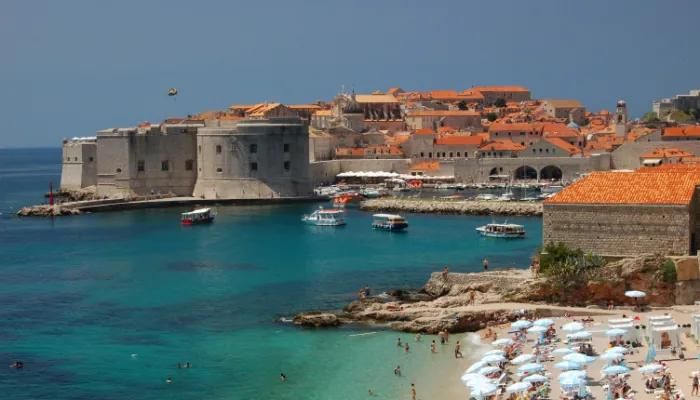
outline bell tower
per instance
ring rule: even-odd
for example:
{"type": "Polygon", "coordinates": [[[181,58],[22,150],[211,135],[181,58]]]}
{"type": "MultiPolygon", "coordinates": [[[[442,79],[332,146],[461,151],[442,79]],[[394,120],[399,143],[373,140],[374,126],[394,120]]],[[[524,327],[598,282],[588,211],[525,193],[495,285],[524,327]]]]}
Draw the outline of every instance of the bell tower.
{"type": "Polygon", "coordinates": [[[615,118],[614,125],[615,123],[615,133],[617,137],[625,137],[627,131],[628,113],[625,100],[618,100],[616,107],[615,118]]]}

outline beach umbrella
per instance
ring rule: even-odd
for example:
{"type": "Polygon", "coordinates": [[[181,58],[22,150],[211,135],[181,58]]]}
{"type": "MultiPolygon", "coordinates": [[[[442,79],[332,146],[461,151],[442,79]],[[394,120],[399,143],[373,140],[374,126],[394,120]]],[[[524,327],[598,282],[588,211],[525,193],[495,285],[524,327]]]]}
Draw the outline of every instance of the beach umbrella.
{"type": "Polygon", "coordinates": [[[531,383],[523,381],[524,382],[518,382],[510,385],[506,387],[506,393],[519,393],[524,392],[531,388],[531,383]]]}
{"type": "Polygon", "coordinates": [[[554,324],[554,322],[552,319],[544,318],[543,319],[539,319],[533,322],[533,325],[538,326],[548,327],[554,324]]]}
{"type": "Polygon", "coordinates": [[[569,354],[574,352],[574,351],[568,348],[559,348],[552,351],[552,354],[559,355],[564,355],[569,354]]]}
{"type": "Polygon", "coordinates": [[[503,338],[501,339],[496,340],[491,344],[494,346],[505,346],[510,345],[514,343],[512,339],[508,338],[503,338]]]}
{"type": "Polygon", "coordinates": [[[502,355],[492,354],[491,355],[487,355],[483,357],[481,361],[491,364],[494,363],[506,362],[506,358],[502,355]]]}
{"type": "Polygon", "coordinates": [[[630,371],[630,369],[621,365],[615,365],[604,368],[602,371],[605,375],[615,375],[624,374],[630,371]]]}
{"type": "Polygon", "coordinates": [[[487,366],[478,370],[478,374],[486,376],[500,371],[500,368],[493,366],[487,366]]]}
{"type": "Polygon", "coordinates": [[[559,375],[560,380],[566,377],[578,377],[583,379],[587,379],[587,375],[586,371],[582,370],[571,370],[563,372],[559,375]]]}
{"type": "Polygon", "coordinates": [[[604,352],[615,352],[624,354],[625,353],[629,350],[624,347],[620,346],[616,346],[614,347],[609,348],[604,352]]]}
{"type": "Polygon", "coordinates": [[[548,381],[548,378],[542,375],[538,374],[534,374],[526,377],[521,381],[535,383],[539,383],[548,381]]]}
{"type": "Polygon", "coordinates": [[[463,383],[468,386],[472,384],[477,381],[479,381],[491,383],[491,380],[483,375],[475,373],[466,373],[464,374],[463,374],[461,378],[460,378],[463,383]]]}
{"type": "Polygon", "coordinates": [[[584,330],[584,325],[579,322],[572,322],[565,324],[562,328],[563,331],[568,332],[575,332],[579,331],[584,330]]]}
{"type": "Polygon", "coordinates": [[[565,387],[579,386],[585,383],[584,379],[582,377],[574,376],[568,376],[564,377],[560,377],[559,382],[560,386],[565,387]]]}
{"type": "Polygon", "coordinates": [[[570,361],[561,361],[561,362],[554,364],[555,368],[560,369],[565,371],[574,370],[578,370],[582,368],[582,364],[570,361]]]}
{"type": "Polygon", "coordinates": [[[520,330],[521,329],[526,329],[532,326],[532,324],[530,321],[526,320],[520,320],[513,322],[511,325],[512,328],[520,330]]]}
{"type": "Polygon", "coordinates": [[[622,353],[614,352],[606,352],[600,356],[600,358],[607,361],[611,361],[618,360],[624,358],[624,356],[622,353]]]}
{"type": "Polygon", "coordinates": [[[527,332],[530,333],[542,333],[547,331],[548,329],[548,328],[543,326],[537,325],[536,325],[527,329],[527,332]]]}
{"type": "Polygon", "coordinates": [[[536,363],[528,363],[523,365],[518,368],[518,372],[525,373],[525,372],[530,373],[536,372],[544,370],[544,366],[542,364],[536,363]]]}
{"type": "Polygon", "coordinates": [[[636,290],[632,290],[630,291],[626,291],[625,294],[626,297],[635,298],[641,298],[646,296],[646,293],[641,291],[636,290]]]}
{"type": "Polygon", "coordinates": [[[584,354],[578,353],[572,353],[562,357],[563,360],[581,364],[587,364],[595,360],[595,357],[591,357],[584,354]]]}
{"type": "Polygon", "coordinates": [[[495,349],[497,350],[492,350],[485,353],[484,356],[491,355],[500,355],[504,356],[505,354],[506,353],[502,350],[495,349]]]}
{"type": "Polygon", "coordinates": [[[478,398],[483,398],[487,396],[491,396],[497,392],[498,388],[497,386],[491,383],[483,382],[479,382],[481,383],[476,384],[470,388],[470,392],[471,396],[478,398]]]}
{"type": "Polygon", "coordinates": [[[605,332],[605,335],[609,337],[620,336],[622,336],[626,334],[627,332],[625,329],[615,328],[611,329],[610,329],[605,332]]]}
{"type": "Polygon", "coordinates": [[[509,361],[513,364],[521,364],[529,362],[535,359],[535,355],[533,354],[522,354],[509,361]]]}
{"type": "Polygon", "coordinates": [[[466,373],[474,373],[480,369],[488,365],[486,364],[489,364],[483,361],[478,361],[470,366],[466,371],[466,373]]]}
{"type": "Polygon", "coordinates": [[[593,336],[590,332],[583,330],[585,331],[580,331],[573,333],[567,335],[567,338],[579,340],[580,339],[589,339],[593,336]]]}
{"type": "Polygon", "coordinates": [[[663,369],[663,366],[659,364],[653,363],[655,364],[647,364],[639,368],[638,371],[643,374],[654,373],[655,373],[663,369]]]}

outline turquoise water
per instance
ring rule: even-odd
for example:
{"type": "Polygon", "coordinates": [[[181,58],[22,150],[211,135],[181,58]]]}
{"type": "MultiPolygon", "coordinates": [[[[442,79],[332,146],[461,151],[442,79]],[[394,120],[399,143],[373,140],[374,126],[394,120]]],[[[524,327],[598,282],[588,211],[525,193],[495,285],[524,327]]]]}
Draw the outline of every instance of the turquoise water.
{"type": "MultiPolygon", "coordinates": [[[[180,227],[177,209],[170,209],[96,214],[54,219],[19,219],[12,214],[23,204],[41,202],[49,181],[60,181],[60,149],[0,150],[0,339],[0,386],[4,395],[17,399],[64,398],[197,399],[201,398],[272,399],[366,399],[370,387],[383,399],[408,391],[409,381],[430,379],[429,363],[453,363],[448,350],[436,357],[429,356],[427,342],[414,344],[412,336],[385,331],[362,336],[368,329],[356,327],[315,331],[295,328],[278,320],[302,310],[338,308],[352,299],[360,286],[369,285],[375,292],[390,288],[422,286],[430,273],[448,264],[453,271],[478,271],[483,257],[488,257],[492,266],[526,265],[541,236],[541,222],[535,218],[510,218],[527,226],[528,239],[511,241],[480,238],[474,232],[475,226],[492,220],[488,217],[406,215],[411,226],[405,235],[370,230],[370,215],[356,210],[348,211],[348,226],[336,229],[305,226],[298,219],[317,205],[218,207],[217,221],[209,226],[180,227]],[[397,335],[415,346],[408,355],[394,345],[397,335]],[[4,367],[16,359],[25,361],[23,371],[4,367]],[[401,363],[406,379],[395,379],[392,370],[401,363]],[[177,369],[177,362],[192,362],[192,369],[177,369]],[[283,385],[278,379],[282,370],[290,379],[283,385]]],[[[450,379],[458,377],[462,364],[456,365],[450,379]]]]}

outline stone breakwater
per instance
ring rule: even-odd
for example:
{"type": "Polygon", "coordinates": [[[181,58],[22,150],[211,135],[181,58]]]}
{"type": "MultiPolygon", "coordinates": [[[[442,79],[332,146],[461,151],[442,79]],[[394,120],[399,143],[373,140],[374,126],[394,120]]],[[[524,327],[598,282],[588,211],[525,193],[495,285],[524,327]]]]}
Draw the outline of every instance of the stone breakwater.
{"type": "Polygon", "coordinates": [[[543,207],[541,202],[509,202],[487,201],[452,201],[421,199],[370,199],[362,202],[360,208],[366,211],[385,211],[419,213],[450,214],[479,215],[529,216],[541,216],[543,211],[543,207]]]}
{"type": "Polygon", "coordinates": [[[24,207],[17,212],[17,216],[38,216],[43,217],[56,216],[60,216],[77,215],[81,214],[81,210],[73,208],[56,206],[44,205],[35,205],[37,206],[24,207]]]}

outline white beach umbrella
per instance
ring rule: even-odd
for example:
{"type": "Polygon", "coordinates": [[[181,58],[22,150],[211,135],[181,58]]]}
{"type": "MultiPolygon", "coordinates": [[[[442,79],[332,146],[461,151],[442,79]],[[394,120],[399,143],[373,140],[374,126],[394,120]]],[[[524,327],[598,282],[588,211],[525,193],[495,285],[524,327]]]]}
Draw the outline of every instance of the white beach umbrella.
{"type": "Polygon", "coordinates": [[[566,377],[578,377],[583,379],[587,379],[587,375],[586,371],[582,370],[571,370],[563,372],[559,375],[560,380],[566,377]]]}
{"type": "Polygon", "coordinates": [[[526,329],[532,326],[532,324],[530,321],[526,320],[520,320],[513,322],[511,325],[511,327],[518,330],[522,329],[526,329]]]}
{"type": "Polygon", "coordinates": [[[634,290],[630,290],[632,291],[626,291],[625,294],[626,297],[635,298],[641,298],[646,296],[646,293],[642,291],[634,290]]]}
{"type": "Polygon", "coordinates": [[[560,377],[559,382],[560,386],[564,387],[564,388],[568,387],[577,386],[581,385],[585,383],[585,380],[583,378],[574,376],[569,376],[567,377],[563,377],[565,378],[560,377]]]}
{"type": "Polygon", "coordinates": [[[535,359],[537,357],[533,354],[522,354],[509,361],[513,364],[521,364],[529,362],[535,359]]]}
{"type": "Polygon", "coordinates": [[[539,325],[535,325],[527,329],[527,332],[530,333],[542,333],[547,331],[548,329],[547,327],[539,325]]]}
{"type": "Polygon", "coordinates": [[[579,322],[572,322],[565,324],[562,328],[563,331],[568,332],[570,333],[580,331],[585,329],[584,325],[579,322]]]}
{"type": "Polygon", "coordinates": [[[505,355],[505,351],[497,349],[495,350],[491,350],[485,353],[484,352],[484,356],[491,355],[505,355]]]}
{"type": "Polygon", "coordinates": [[[608,361],[620,360],[621,359],[625,357],[622,353],[614,352],[606,352],[600,356],[600,360],[601,359],[608,361]]]}
{"type": "Polygon", "coordinates": [[[593,335],[589,332],[584,330],[585,331],[580,331],[566,335],[568,339],[573,339],[577,340],[590,339],[593,335]]]}
{"type": "Polygon", "coordinates": [[[480,369],[488,365],[489,364],[483,361],[478,361],[470,366],[466,371],[466,373],[474,373],[480,369]]]}
{"type": "Polygon", "coordinates": [[[588,356],[584,354],[578,353],[572,353],[566,355],[562,357],[563,360],[581,364],[586,364],[590,363],[595,360],[595,357],[588,356]]]}
{"type": "Polygon", "coordinates": [[[529,373],[536,372],[544,370],[544,366],[542,364],[536,363],[528,363],[523,365],[518,368],[518,372],[522,372],[521,373],[525,372],[529,373]]]}
{"type": "Polygon", "coordinates": [[[533,325],[537,326],[541,326],[548,327],[554,324],[554,322],[552,319],[544,318],[543,319],[539,319],[533,322],[533,325]]]}
{"type": "Polygon", "coordinates": [[[612,328],[614,329],[610,329],[605,332],[605,335],[609,337],[620,336],[622,336],[626,334],[627,332],[627,330],[618,328],[612,328]]]}
{"type": "Polygon", "coordinates": [[[497,372],[500,372],[500,368],[493,366],[487,366],[478,370],[478,374],[486,376],[497,372]]]}
{"type": "Polygon", "coordinates": [[[604,368],[602,371],[605,375],[615,375],[624,374],[630,371],[630,369],[621,365],[615,365],[604,368]]]}
{"type": "Polygon", "coordinates": [[[481,398],[495,394],[497,392],[498,388],[495,384],[489,383],[484,382],[484,383],[475,384],[474,386],[470,387],[470,393],[472,397],[481,398]]]}
{"type": "Polygon", "coordinates": [[[535,383],[539,383],[548,381],[548,379],[546,376],[539,374],[534,374],[526,377],[521,381],[535,383]]]}
{"type": "Polygon", "coordinates": [[[514,343],[512,339],[508,338],[503,338],[501,339],[496,340],[491,344],[494,346],[505,346],[510,345],[514,343]]]}
{"type": "Polygon", "coordinates": [[[492,355],[487,355],[483,357],[481,361],[491,364],[494,363],[498,363],[506,361],[506,358],[502,355],[494,354],[490,354],[492,355]]]}
{"type": "Polygon", "coordinates": [[[570,361],[562,361],[560,362],[555,364],[554,367],[565,371],[574,370],[578,370],[582,368],[582,364],[570,361]]]}
{"type": "Polygon", "coordinates": [[[614,347],[609,348],[604,352],[616,352],[624,354],[625,353],[629,350],[624,347],[620,346],[616,346],[614,347]]]}
{"type": "Polygon", "coordinates": [[[524,382],[518,382],[510,385],[506,387],[506,393],[519,393],[524,392],[531,388],[531,383],[523,381],[524,382]]]}
{"type": "Polygon", "coordinates": [[[639,372],[643,374],[655,373],[663,369],[663,366],[659,364],[654,363],[652,364],[648,364],[643,366],[638,369],[639,372]]]}
{"type": "Polygon", "coordinates": [[[574,350],[567,348],[559,348],[552,351],[552,354],[559,355],[564,355],[569,354],[574,352],[574,350]]]}
{"type": "Polygon", "coordinates": [[[462,375],[461,380],[466,386],[468,386],[478,381],[484,382],[491,383],[491,380],[483,375],[475,373],[466,373],[462,375]]]}

